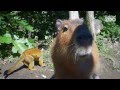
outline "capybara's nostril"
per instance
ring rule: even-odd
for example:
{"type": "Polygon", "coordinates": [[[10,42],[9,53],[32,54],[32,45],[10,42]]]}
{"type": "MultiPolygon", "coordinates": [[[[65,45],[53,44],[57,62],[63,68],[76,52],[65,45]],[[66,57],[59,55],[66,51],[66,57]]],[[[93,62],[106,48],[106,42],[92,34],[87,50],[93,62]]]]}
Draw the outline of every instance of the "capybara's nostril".
{"type": "Polygon", "coordinates": [[[81,42],[82,38],[83,37],[79,36],[75,38],[77,39],[76,40],[78,44],[81,42]]]}

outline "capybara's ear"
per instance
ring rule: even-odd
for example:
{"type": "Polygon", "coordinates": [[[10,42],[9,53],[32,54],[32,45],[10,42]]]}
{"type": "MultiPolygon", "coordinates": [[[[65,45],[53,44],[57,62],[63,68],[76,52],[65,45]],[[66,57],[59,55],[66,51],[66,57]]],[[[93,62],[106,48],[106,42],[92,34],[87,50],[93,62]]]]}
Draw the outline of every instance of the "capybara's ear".
{"type": "Polygon", "coordinates": [[[57,19],[56,22],[56,28],[59,30],[61,30],[61,28],[63,21],[61,19],[57,19]]]}

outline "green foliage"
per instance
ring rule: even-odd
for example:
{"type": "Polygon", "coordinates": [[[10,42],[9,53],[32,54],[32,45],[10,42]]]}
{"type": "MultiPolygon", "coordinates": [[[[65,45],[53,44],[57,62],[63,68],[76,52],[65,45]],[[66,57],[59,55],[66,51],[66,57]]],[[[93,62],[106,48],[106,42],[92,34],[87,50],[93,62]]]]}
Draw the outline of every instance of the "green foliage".
{"type": "Polygon", "coordinates": [[[12,38],[10,34],[8,33],[5,34],[1,36],[0,37],[0,43],[4,43],[8,44],[12,43],[12,38]]]}
{"type": "Polygon", "coordinates": [[[99,12],[96,16],[97,18],[101,20],[104,27],[100,34],[98,35],[97,36],[97,42],[99,50],[101,55],[110,60],[114,60],[112,56],[113,54],[114,56],[114,52],[113,51],[108,45],[112,46],[111,42],[112,40],[112,44],[113,43],[117,41],[120,41],[120,25],[119,27],[118,23],[111,21],[112,22],[108,22],[105,20],[105,16],[107,15],[110,15],[110,12],[106,12],[102,14],[99,12]]]}
{"type": "Polygon", "coordinates": [[[26,20],[20,20],[22,21],[18,21],[18,24],[21,26],[23,26],[21,27],[29,31],[33,32],[34,31],[32,26],[27,23],[26,20]]]}
{"type": "Polygon", "coordinates": [[[68,12],[62,11],[1,11],[0,14],[0,57],[4,58],[8,56],[15,55],[17,55],[21,53],[25,50],[29,48],[35,47],[37,42],[42,46],[49,46],[53,37],[54,36],[55,36],[56,29],[55,28],[55,23],[56,19],[63,19],[68,18],[68,12]],[[35,38],[38,37],[37,39],[35,38]]]}
{"type": "Polygon", "coordinates": [[[104,55],[108,52],[107,44],[103,43],[104,37],[100,35],[99,34],[96,38],[98,39],[96,41],[98,42],[96,42],[98,47],[101,54],[104,55]]]}
{"type": "Polygon", "coordinates": [[[104,36],[98,35],[97,38],[97,42],[96,42],[101,56],[102,56],[109,60],[114,60],[113,56],[114,54],[113,48],[112,50],[108,45],[112,45],[111,44],[110,42],[112,41],[107,38],[102,37],[104,36]]]}
{"type": "Polygon", "coordinates": [[[21,53],[24,51],[29,48],[33,48],[34,47],[34,43],[31,43],[28,39],[20,38],[22,39],[15,40],[13,41],[13,45],[12,52],[14,53],[18,53],[16,52],[21,53]]]}
{"type": "Polygon", "coordinates": [[[101,19],[103,24],[104,26],[104,27],[101,33],[99,34],[103,36],[103,38],[109,38],[113,41],[111,42],[120,41],[120,26],[118,25],[114,22],[107,22],[106,23],[105,18],[106,17],[103,16],[99,17],[100,21],[101,19]]]}
{"type": "MultiPolygon", "coordinates": [[[[0,46],[4,49],[0,49],[0,55],[1,53],[0,57],[4,58],[8,55],[9,57],[9,55],[17,53],[21,53],[25,50],[29,48],[31,48],[35,46],[35,43],[34,45],[35,41],[34,43],[31,43],[29,39],[32,39],[32,38],[27,39],[27,32],[29,32],[29,33],[34,31],[33,27],[24,19],[17,15],[18,14],[14,12],[16,11],[13,11],[9,12],[1,12],[0,15],[0,46]],[[8,50],[5,46],[9,47],[10,44],[10,48],[8,50]],[[9,54],[6,54],[7,53],[9,54]]],[[[34,37],[33,39],[34,40],[34,37]]]]}

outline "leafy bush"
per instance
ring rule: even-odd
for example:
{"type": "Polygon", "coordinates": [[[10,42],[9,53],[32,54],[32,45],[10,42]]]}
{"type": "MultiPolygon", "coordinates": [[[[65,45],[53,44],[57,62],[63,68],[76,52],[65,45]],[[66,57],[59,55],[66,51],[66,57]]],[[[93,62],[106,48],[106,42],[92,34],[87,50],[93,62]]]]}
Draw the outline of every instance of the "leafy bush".
{"type": "Polygon", "coordinates": [[[120,26],[118,25],[114,22],[107,22],[106,23],[105,18],[106,17],[102,16],[98,18],[101,20],[102,20],[102,22],[104,26],[104,27],[100,34],[101,36],[102,34],[103,38],[109,38],[113,41],[111,42],[120,41],[120,26]]]}
{"type": "Polygon", "coordinates": [[[5,57],[12,55],[17,55],[21,53],[25,50],[29,48],[36,47],[38,42],[41,46],[48,46],[50,43],[53,37],[54,36],[55,36],[56,29],[55,28],[55,22],[58,18],[62,19],[67,17],[68,13],[64,11],[1,11],[0,14],[0,57],[4,58],[5,57]]]}
{"type": "Polygon", "coordinates": [[[35,46],[35,42],[34,42],[35,40],[31,38],[27,39],[28,38],[27,36],[27,32],[29,32],[29,33],[34,31],[33,27],[25,20],[23,19],[19,16],[18,17],[17,13],[14,11],[10,12],[1,12],[0,15],[0,54],[1,54],[0,56],[4,58],[5,56],[6,58],[6,56],[11,54],[11,50],[13,54],[17,53],[21,53],[25,50],[29,48],[31,48],[35,46]]]}
{"type": "Polygon", "coordinates": [[[113,50],[107,47],[109,46],[107,46],[108,44],[111,45],[111,43],[110,43],[112,40],[112,44],[113,43],[117,41],[119,42],[120,40],[120,27],[117,23],[112,21],[110,22],[106,22],[105,20],[105,16],[99,16],[98,18],[101,20],[104,27],[100,34],[98,35],[97,36],[97,42],[100,53],[100,54],[106,58],[113,60],[111,59],[113,59],[111,55],[113,55],[110,53],[113,53],[113,50]]]}

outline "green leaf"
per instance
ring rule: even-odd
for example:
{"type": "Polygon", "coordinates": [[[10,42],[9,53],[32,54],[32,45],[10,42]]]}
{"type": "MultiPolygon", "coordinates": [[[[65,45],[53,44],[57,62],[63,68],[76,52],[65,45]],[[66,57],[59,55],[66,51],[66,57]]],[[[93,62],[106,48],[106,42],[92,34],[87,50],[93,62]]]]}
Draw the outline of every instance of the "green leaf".
{"type": "Polygon", "coordinates": [[[29,38],[28,37],[28,41],[31,43],[35,43],[35,39],[29,38]]]}
{"type": "Polygon", "coordinates": [[[21,18],[19,16],[15,16],[14,19],[18,19],[17,20],[21,18]]]}
{"type": "Polygon", "coordinates": [[[23,53],[27,49],[27,46],[26,47],[24,43],[20,43],[19,40],[16,40],[13,42],[13,44],[14,45],[12,49],[13,50],[13,53],[17,51],[18,53],[20,53],[20,54],[23,53]],[[15,51],[15,50],[17,50],[15,51]]]}
{"type": "Polygon", "coordinates": [[[16,40],[20,38],[16,35],[14,35],[14,39],[16,39],[16,40]]]}
{"type": "Polygon", "coordinates": [[[45,36],[46,41],[49,37],[47,36],[45,36]]]}
{"type": "Polygon", "coordinates": [[[15,40],[13,43],[13,45],[14,45],[12,49],[13,54],[14,53],[18,53],[17,52],[21,54],[22,53],[27,49],[34,48],[35,44],[32,40],[31,38],[30,41],[26,38],[22,38],[18,40],[15,40]],[[29,42],[32,41],[34,43],[29,42]]]}
{"type": "Polygon", "coordinates": [[[33,44],[28,41],[28,39],[26,39],[26,45],[28,45],[28,48],[33,48],[33,44]]]}
{"type": "Polygon", "coordinates": [[[17,53],[18,49],[15,49],[18,47],[13,46],[12,48],[12,52],[15,53],[17,53]]]}
{"type": "Polygon", "coordinates": [[[4,43],[8,44],[12,43],[13,40],[12,39],[11,35],[8,33],[7,33],[2,36],[0,36],[0,43],[4,43]]]}
{"type": "Polygon", "coordinates": [[[27,30],[33,32],[34,31],[32,26],[28,24],[26,20],[22,20],[18,22],[20,25],[21,26],[27,30]]]}
{"type": "Polygon", "coordinates": [[[33,32],[34,31],[32,26],[29,25],[25,27],[27,30],[33,32]]]}
{"type": "Polygon", "coordinates": [[[21,20],[20,22],[19,20],[19,24],[22,26],[25,26],[29,24],[25,21],[27,20],[21,20]]]}

